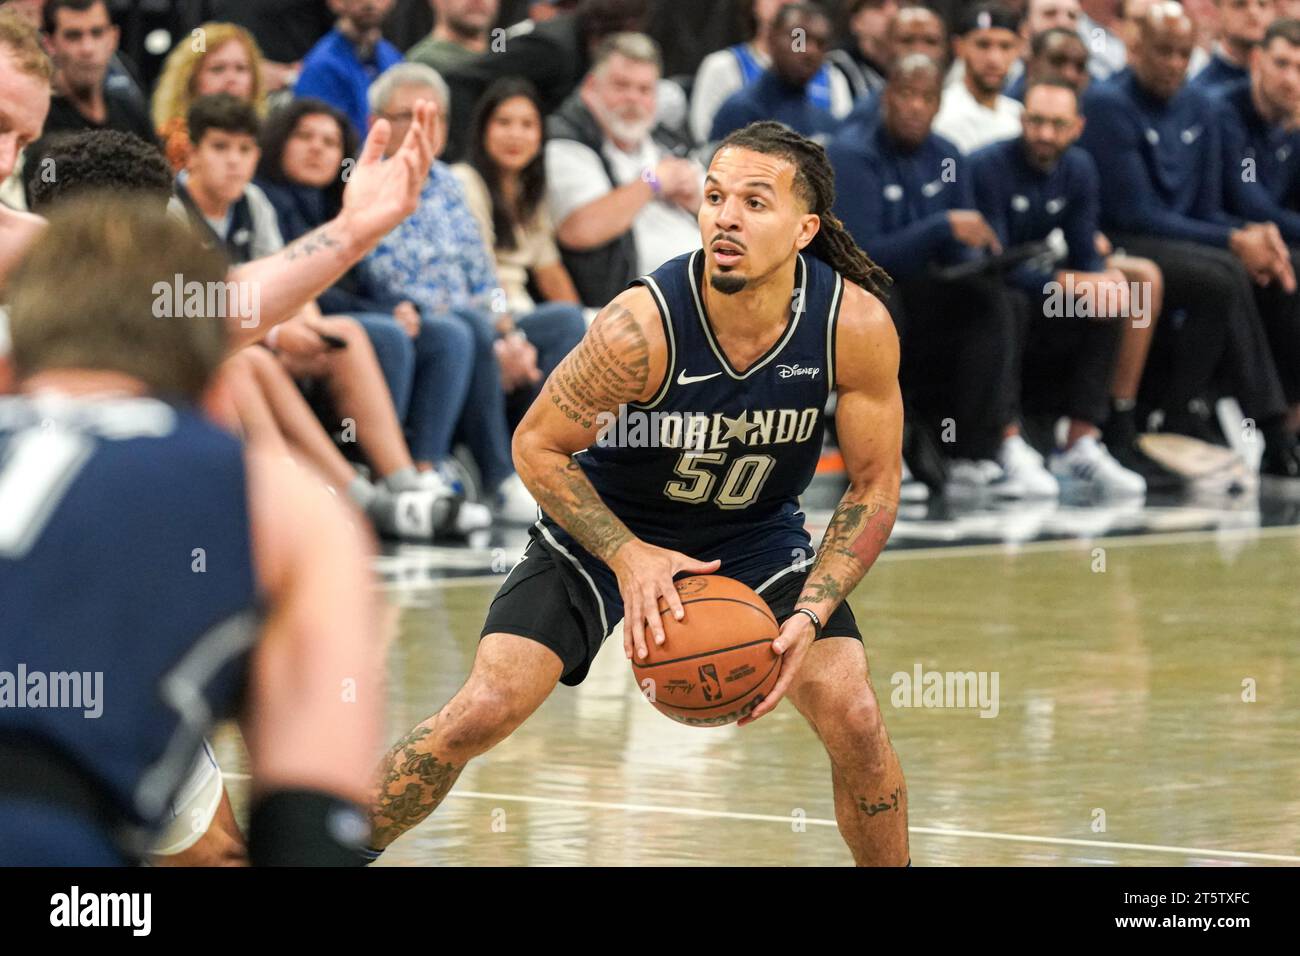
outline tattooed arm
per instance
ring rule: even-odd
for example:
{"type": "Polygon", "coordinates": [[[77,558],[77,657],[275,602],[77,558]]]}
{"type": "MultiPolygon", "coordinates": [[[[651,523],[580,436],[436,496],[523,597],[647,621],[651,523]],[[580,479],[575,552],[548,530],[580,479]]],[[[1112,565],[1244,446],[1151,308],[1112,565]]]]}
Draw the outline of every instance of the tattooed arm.
{"type": "Polygon", "coordinates": [[[638,286],[619,295],[599,314],[581,342],[557,367],[516,431],[512,446],[517,473],[545,511],[589,552],[610,566],[618,578],[625,611],[624,646],[629,658],[634,650],[644,658],[646,625],[660,645],[664,639],[657,599],[663,597],[680,620],[683,612],[672,579],[678,572],[707,573],[717,569],[717,562],[697,562],[684,555],[641,542],[604,503],[572,455],[595,442],[603,425],[627,403],[646,401],[658,391],[666,374],[667,346],[656,306],[648,290],[638,286]]]}
{"type": "MultiPolygon", "coordinates": [[[[899,346],[892,320],[879,301],[855,285],[847,282],[836,337],[835,371],[837,383],[836,429],[850,484],[832,516],[796,607],[809,609],[824,623],[864,576],[883,549],[894,525],[901,477],[902,401],[898,381],[899,346]]],[[[806,614],[795,614],[785,622],[773,648],[784,656],[781,675],[771,694],[741,723],[749,723],[773,709],[788,688],[814,636],[811,620],[806,614]]]]}

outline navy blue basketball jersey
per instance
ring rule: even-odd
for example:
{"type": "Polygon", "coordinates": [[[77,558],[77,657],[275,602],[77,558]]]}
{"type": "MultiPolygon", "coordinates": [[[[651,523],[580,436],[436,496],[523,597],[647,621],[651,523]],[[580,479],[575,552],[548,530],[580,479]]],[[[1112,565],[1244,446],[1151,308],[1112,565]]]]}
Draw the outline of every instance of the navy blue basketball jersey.
{"type": "MultiPolygon", "coordinates": [[[[741,372],[733,367],[717,342],[703,304],[704,251],[697,251],[675,258],[632,284],[645,285],[658,305],[668,345],[667,371],[660,391],[647,403],[629,405],[605,418],[595,444],[575,457],[603,500],[634,534],[650,543],[705,560],[722,559],[718,572],[756,587],[775,570],[788,567],[799,553],[812,554],[798,499],[814,476],[822,445],[824,408],[835,385],[834,341],[844,279],[825,263],[808,254],[798,255],[790,316],[786,329],[770,350],[741,372]]],[[[545,514],[540,523],[543,536],[603,578],[601,590],[606,592],[612,575],[545,514]]]]}
{"type": "Polygon", "coordinates": [[[245,464],[240,443],[190,410],[152,399],[129,398],[88,401],[44,395],[0,398],[0,733],[46,742],[101,787],[126,820],[145,831],[159,822],[212,722],[232,714],[246,681],[248,653],[257,635],[256,588],[249,527],[245,464]]]}

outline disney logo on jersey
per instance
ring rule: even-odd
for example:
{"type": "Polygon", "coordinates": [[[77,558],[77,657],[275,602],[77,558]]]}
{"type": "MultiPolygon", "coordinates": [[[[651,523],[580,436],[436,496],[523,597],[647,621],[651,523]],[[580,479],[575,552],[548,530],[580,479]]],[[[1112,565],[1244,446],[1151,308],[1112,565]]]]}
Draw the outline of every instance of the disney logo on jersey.
{"type": "Polygon", "coordinates": [[[782,379],[788,379],[794,377],[807,377],[815,380],[821,370],[820,368],[804,367],[796,364],[794,365],[777,365],[778,376],[782,379]]]}
{"type": "Polygon", "coordinates": [[[743,410],[733,417],[722,413],[643,411],[622,406],[619,413],[603,412],[597,415],[599,429],[595,444],[602,447],[625,448],[662,448],[705,451],[724,450],[736,446],[749,447],[808,442],[816,433],[822,410],[817,406],[800,409],[743,410]]]}

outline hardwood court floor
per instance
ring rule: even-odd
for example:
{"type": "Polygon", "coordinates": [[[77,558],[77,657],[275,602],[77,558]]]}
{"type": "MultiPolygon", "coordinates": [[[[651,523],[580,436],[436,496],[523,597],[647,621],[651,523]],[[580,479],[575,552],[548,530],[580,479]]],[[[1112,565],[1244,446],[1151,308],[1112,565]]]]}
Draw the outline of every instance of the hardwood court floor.
{"type": "MultiPolygon", "coordinates": [[[[909,782],[912,860],[918,865],[1223,865],[1300,864],[1300,528],[1279,528],[1004,547],[888,552],[851,600],[865,634],[876,688],[909,782]],[[896,707],[894,674],[912,675],[921,671],[998,674],[997,716],[981,717],[978,709],[896,707]]],[[[579,689],[561,688],[515,736],[468,768],[440,811],[386,853],[387,865],[847,865],[851,858],[834,828],[828,764],[812,733],[788,703],[750,728],[687,729],[658,714],[640,696],[619,647],[610,642],[579,689]]],[[[393,739],[441,705],[467,674],[493,583],[479,579],[402,591],[390,656],[389,736],[393,739]]],[[[244,805],[237,744],[224,734],[221,744],[237,806],[244,805]]]]}

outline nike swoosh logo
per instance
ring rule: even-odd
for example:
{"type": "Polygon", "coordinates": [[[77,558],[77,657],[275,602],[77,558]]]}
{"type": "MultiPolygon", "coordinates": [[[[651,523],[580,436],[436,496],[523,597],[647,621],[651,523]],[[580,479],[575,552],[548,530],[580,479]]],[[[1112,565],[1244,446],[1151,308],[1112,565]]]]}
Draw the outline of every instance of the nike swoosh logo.
{"type": "Polygon", "coordinates": [[[713,373],[708,375],[696,376],[689,376],[682,370],[677,379],[677,385],[686,385],[704,381],[720,376],[722,372],[713,373]]]}

